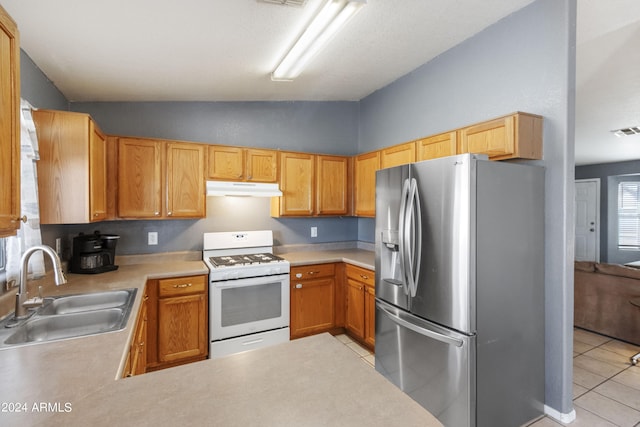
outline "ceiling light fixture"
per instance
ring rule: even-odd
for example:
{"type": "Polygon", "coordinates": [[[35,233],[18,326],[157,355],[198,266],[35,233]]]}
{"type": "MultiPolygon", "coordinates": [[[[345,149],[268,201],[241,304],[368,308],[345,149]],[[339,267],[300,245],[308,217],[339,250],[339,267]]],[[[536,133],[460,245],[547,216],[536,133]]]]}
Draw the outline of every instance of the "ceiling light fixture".
{"type": "Polygon", "coordinates": [[[367,0],[327,0],[296,42],[271,74],[271,79],[275,81],[291,81],[299,75],[308,61],[324,47],[327,43],[365,4],[367,0]]]}

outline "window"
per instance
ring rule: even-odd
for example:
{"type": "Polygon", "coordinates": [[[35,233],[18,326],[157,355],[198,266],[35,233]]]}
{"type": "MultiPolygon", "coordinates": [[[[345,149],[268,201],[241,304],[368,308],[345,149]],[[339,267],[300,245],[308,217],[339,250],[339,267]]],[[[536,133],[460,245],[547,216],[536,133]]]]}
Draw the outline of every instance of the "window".
{"type": "Polygon", "coordinates": [[[623,181],[618,184],[618,249],[624,250],[625,249],[640,250],[640,182],[636,181],[623,181]]]}

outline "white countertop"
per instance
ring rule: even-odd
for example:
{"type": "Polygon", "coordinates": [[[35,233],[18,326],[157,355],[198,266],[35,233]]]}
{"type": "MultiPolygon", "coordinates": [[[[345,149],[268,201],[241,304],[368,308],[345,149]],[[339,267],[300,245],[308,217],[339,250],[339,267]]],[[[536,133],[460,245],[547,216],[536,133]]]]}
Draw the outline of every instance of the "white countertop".
{"type": "MultiPolygon", "coordinates": [[[[126,328],[120,331],[92,336],[0,350],[0,412],[0,426],[55,425],[212,425],[346,425],[391,425],[400,422],[406,425],[435,426],[440,425],[431,415],[327,333],[267,348],[214,360],[208,360],[120,380],[142,294],[139,290],[126,328]]],[[[176,261],[169,263],[125,265],[116,271],[97,275],[69,275],[69,284],[45,289],[45,295],[129,288],[142,289],[147,279],[208,273],[202,261],[176,261]]],[[[296,253],[293,262],[336,262],[339,251],[326,251],[320,258],[296,253]]],[[[371,253],[355,251],[351,255],[366,268],[371,268],[371,253]]]]}

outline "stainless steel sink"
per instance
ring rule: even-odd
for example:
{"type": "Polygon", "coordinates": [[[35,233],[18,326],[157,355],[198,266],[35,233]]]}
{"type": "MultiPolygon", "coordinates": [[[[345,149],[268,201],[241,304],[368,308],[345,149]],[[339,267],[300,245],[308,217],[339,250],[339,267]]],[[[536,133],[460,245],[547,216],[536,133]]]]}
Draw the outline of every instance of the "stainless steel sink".
{"type": "Polygon", "coordinates": [[[135,289],[130,290],[122,290],[82,294],[58,297],[47,303],[37,311],[37,314],[42,316],[49,315],[66,314],[79,312],[105,309],[126,306],[135,296],[135,289]]]}
{"type": "Polygon", "coordinates": [[[57,340],[101,333],[122,329],[126,324],[125,310],[118,308],[106,309],[50,316],[37,317],[16,328],[14,333],[6,339],[4,343],[10,345],[37,342],[57,340]]]}
{"type": "Polygon", "coordinates": [[[11,316],[0,322],[0,348],[4,348],[23,345],[60,340],[121,330],[126,326],[136,294],[137,289],[127,289],[47,298],[44,305],[35,311],[32,317],[18,325],[10,328],[6,327],[11,316]]]}

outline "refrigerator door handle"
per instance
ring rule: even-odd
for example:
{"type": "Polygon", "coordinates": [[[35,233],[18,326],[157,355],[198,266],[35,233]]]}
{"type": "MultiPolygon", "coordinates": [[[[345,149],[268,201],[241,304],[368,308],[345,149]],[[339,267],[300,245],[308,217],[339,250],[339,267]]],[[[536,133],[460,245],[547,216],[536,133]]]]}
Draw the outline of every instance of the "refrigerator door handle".
{"type": "Polygon", "coordinates": [[[410,186],[409,205],[407,208],[407,214],[408,222],[405,226],[407,231],[405,238],[408,242],[405,243],[407,248],[408,256],[408,267],[410,279],[409,284],[411,297],[416,297],[418,282],[420,274],[422,238],[421,209],[416,179],[412,178],[410,186]]]}
{"type": "Polygon", "coordinates": [[[465,342],[461,339],[447,336],[431,330],[419,325],[412,323],[409,316],[405,316],[407,319],[402,318],[385,307],[380,301],[376,301],[376,307],[383,311],[392,321],[401,326],[411,330],[417,333],[444,343],[458,347],[462,347],[465,342]]]}
{"type": "Polygon", "coordinates": [[[407,271],[407,258],[409,255],[406,251],[406,240],[407,236],[405,230],[407,225],[406,222],[406,215],[407,203],[410,193],[410,183],[409,179],[405,179],[403,183],[401,198],[401,203],[399,211],[398,228],[399,250],[401,273],[402,282],[405,294],[410,295],[409,280],[409,276],[410,272],[407,271]]]}

